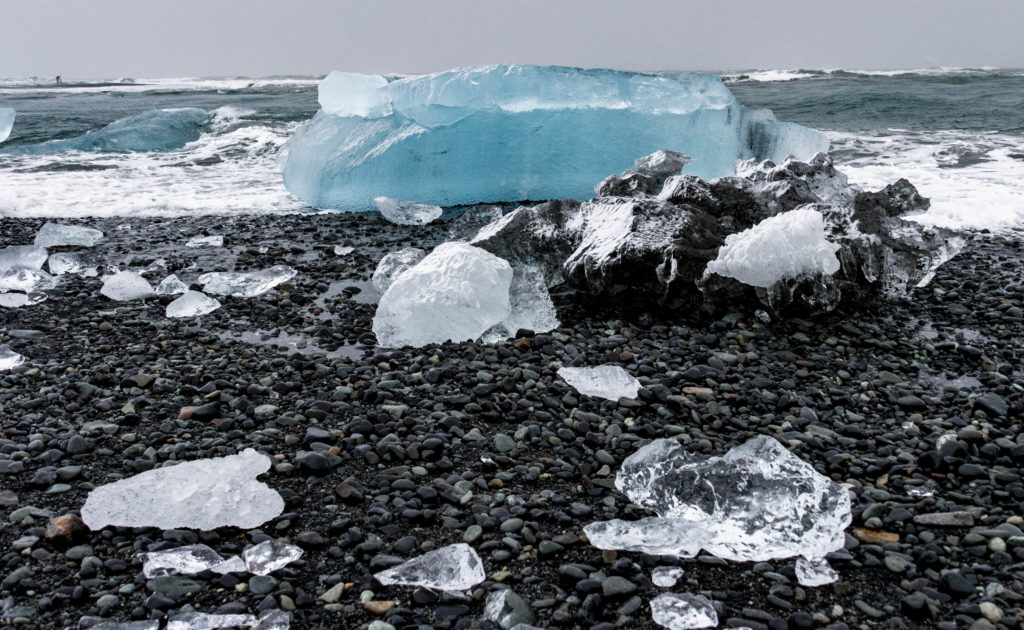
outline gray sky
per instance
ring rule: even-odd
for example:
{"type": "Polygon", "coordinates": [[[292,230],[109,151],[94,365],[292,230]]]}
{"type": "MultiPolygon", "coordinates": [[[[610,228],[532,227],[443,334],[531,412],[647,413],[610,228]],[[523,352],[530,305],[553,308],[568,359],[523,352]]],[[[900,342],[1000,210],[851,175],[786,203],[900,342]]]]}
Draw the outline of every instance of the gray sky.
{"type": "Polygon", "coordinates": [[[588,0],[1,0],[0,76],[53,75],[86,78],[323,74],[333,70],[416,73],[484,63],[529,63],[644,70],[715,70],[763,68],[819,68],[880,69],[956,66],[1024,67],[1021,27],[1024,23],[1024,0],[1011,0],[588,0]]]}

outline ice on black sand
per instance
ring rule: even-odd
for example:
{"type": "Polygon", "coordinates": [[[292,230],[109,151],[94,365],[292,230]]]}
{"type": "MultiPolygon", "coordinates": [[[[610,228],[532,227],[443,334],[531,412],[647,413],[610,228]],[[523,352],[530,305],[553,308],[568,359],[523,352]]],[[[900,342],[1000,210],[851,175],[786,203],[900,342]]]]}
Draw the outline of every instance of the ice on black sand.
{"type": "Polygon", "coordinates": [[[374,575],[379,582],[384,585],[418,586],[443,591],[459,591],[466,590],[484,581],[485,577],[482,561],[476,551],[466,543],[459,543],[440,548],[374,575]]]}
{"type": "Polygon", "coordinates": [[[641,387],[639,381],[619,366],[604,365],[593,367],[563,367],[558,369],[557,375],[582,394],[616,401],[622,398],[635,399],[641,387]]]}

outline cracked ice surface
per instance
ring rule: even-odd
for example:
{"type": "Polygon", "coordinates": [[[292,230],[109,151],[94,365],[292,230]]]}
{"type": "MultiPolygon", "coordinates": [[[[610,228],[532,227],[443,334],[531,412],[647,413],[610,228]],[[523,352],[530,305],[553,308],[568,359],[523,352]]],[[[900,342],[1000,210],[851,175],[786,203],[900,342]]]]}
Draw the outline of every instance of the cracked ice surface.
{"type": "Polygon", "coordinates": [[[207,314],[221,307],[221,303],[217,300],[208,296],[201,292],[188,290],[178,298],[171,302],[166,306],[165,313],[166,317],[175,318],[195,317],[207,314]]]}
{"type": "Polygon", "coordinates": [[[387,254],[381,258],[372,276],[371,281],[378,294],[382,296],[399,275],[416,265],[426,256],[426,252],[418,248],[405,248],[387,254]]]}
{"type": "Polygon", "coordinates": [[[654,598],[650,603],[652,614],[652,619],[658,624],[671,630],[685,630],[714,627],[718,624],[717,614],[711,602],[703,596],[686,593],[681,594],[667,593],[654,598]]]}
{"type": "Polygon", "coordinates": [[[198,279],[198,283],[202,285],[205,292],[220,295],[231,295],[236,297],[247,298],[255,297],[267,292],[277,285],[287,281],[296,275],[296,270],[286,265],[276,265],[267,269],[244,272],[212,272],[201,275],[198,279]]]}
{"type": "Polygon", "coordinates": [[[38,247],[72,246],[93,247],[104,235],[102,231],[91,228],[47,222],[38,230],[33,244],[38,247]]]}
{"type": "Polygon", "coordinates": [[[721,558],[737,561],[761,561],[798,556],[821,558],[845,545],[844,531],[851,521],[849,494],[842,486],[816,472],[812,466],[795,456],[771,437],[758,436],[720,456],[706,458],[685,452],[677,441],[666,439],[655,440],[626,459],[616,477],[616,487],[627,495],[633,503],[653,511],[659,515],[635,521],[612,520],[592,523],[583,528],[592,544],[598,548],[639,551],[655,555],[694,556],[702,549],[721,558]]]}
{"type": "Polygon", "coordinates": [[[242,556],[248,571],[256,575],[267,575],[299,559],[303,554],[302,549],[294,545],[286,544],[271,540],[260,543],[243,551],[242,556]]]}
{"type": "Polygon", "coordinates": [[[96,488],[90,492],[81,511],[82,518],[90,529],[96,530],[109,525],[138,527],[181,528],[209,530],[224,526],[233,526],[245,529],[253,528],[281,514],[285,504],[278,493],[255,478],[271,467],[271,458],[247,448],[242,453],[225,457],[198,460],[150,470],[122,480],[96,488]]]}
{"type": "Polygon", "coordinates": [[[101,294],[115,301],[128,301],[145,298],[154,294],[153,288],[145,278],[135,272],[121,271],[106,277],[100,290],[101,294]]]}
{"type": "Polygon", "coordinates": [[[617,401],[621,398],[635,399],[641,386],[639,381],[619,366],[610,366],[606,365],[594,367],[563,367],[558,369],[557,374],[581,394],[617,401]]]}
{"type": "Polygon", "coordinates": [[[427,588],[445,591],[457,591],[466,590],[484,581],[485,577],[482,561],[474,549],[465,543],[458,543],[435,550],[384,571],[373,575],[382,585],[421,586],[427,588]]]}
{"type": "Polygon", "coordinates": [[[383,217],[394,224],[403,225],[425,225],[440,217],[443,211],[440,206],[419,203],[411,201],[405,201],[379,196],[373,200],[376,207],[383,217]]]}

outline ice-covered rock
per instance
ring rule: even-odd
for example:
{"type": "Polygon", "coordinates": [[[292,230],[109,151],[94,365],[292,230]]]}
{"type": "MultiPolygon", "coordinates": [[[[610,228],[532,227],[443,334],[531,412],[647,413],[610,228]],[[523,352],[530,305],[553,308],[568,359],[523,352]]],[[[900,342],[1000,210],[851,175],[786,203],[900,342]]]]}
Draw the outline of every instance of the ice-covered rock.
{"type": "Polygon", "coordinates": [[[219,295],[229,295],[242,298],[249,298],[261,295],[269,291],[276,286],[289,280],[297,274],[296,270],[286,265],[276,265],[266,269],[243,272],[211,272],[199,276],[198,283],[203,286],[204,292],[219,295]]]}
{"type": "Polygon", "coordinates": [[[670,177],[680,174],[683,168],[693,160],[683,153],[661,149],[652,154],[636,159],[633,168],[625,171],[620,175],[610,175],[594,188],[598,197],[611,196],[632,196],[638,194],[658,194],[670,177]]]}
{"type": "Polygon", "coordinates": [[[451,340],[460,341],[478,338],[493,326],[505,320],[511,310],[509,293],[513,272],[508,262],[479,248],[458,241],[440,245],[421,261],[398,276],[381,297],[373,321],[373,330],[382,347],[419,346],[451,340]]]}
{"type": "Polygon", "coordinates": [[[402,273],[413,267],[425,258],[427,252],[418,248],[405,248],[394,252],[390,252],[381,258],[372,276],[371,281],[378,295],[383,295],[394,280],[402,273]]]}
{"type": "Polygon", "coordinates": [[[103,151],[107,152],[166,151],[177,149],[198,139],[209,116],[205,111],[195,108],[151,110],[117,120],[104,127],[73,138],[49,141],[33,145],[23,145],[6,148],[2,151],[21,154],[42,154],[69,151],[103,151]]]}
{"type": "Polygon", "coordinates": [[[515,268],[509,294],[511,312],[502,322],[485,333],[482,338],[487,342],[498,342],[506,338],[514,336],[519,330],[528,330],[538,333],[548,332],[557,328],[560,324],[555,306],[550,296],[543,272],[539,267],[523,266],[515,268]]]}
{"type": "Polygon", "coordinates": [[[267,575],[299,559],[303,554],[303,550],[297,546],[278,542],[274,540],[270,540],[255,545],[243,551],[242,556],[248,571],[256,575],[267,575]]]}
{"type": "Polygon", "coordinates": [[[147,579],[155,577],[178,574],[189,575],[195,574],[208,570],[216,572],[231,572],[216,570],[225,566],[225,559],[209,546],[202,544],[194,544],[161,551],[138,554],[143,563],[143,574],[147,579]]]}
{"type": "Polygon", "coordinates": [[[189,248],[212,247],[223,247],[224,239],[223,235],[211,235],[209,236],[197,236],[193,237],[186,242],[185,246],[189,248]]]}
{"type": "Polygon", "coordinates": [[[0,143],[6,141],[10,135],[12,131],[16,115],[14,108],[0,108],[0,143]]]}
{"type": "Polygon", "coordinates": [[[620,398],[635,399],[641,387],[639,381],[619,366],[604,365],[593,367],[562,367],[557,370],[558,376],[583,395],[618,401],[620,398]]]}
{"type": "Polygon", "coordinates": [[[177,318],[196,317],[207,314],[216,310],[222,306],[220,302],[214,298],[208,296],[201,292],[188,290],[178,298],[169,303],[166,307],[165,312],[166,317],[171,318],[177,318]]]}
{"type": "Polygon", "coordinates": [[[431,589],[445,591],[456,591],[467,590],[484,581],[485,575],[482,561],[476,551],[466,543],[458,543],[431,551],[384,571],[373,575],[383,585],[419,586],[431,589]]]}
{"type": "Polygon", "coordinates": [[[113,275],[105,277],[100,293],[110,299],[117,301],[128,301],[145,298],[154,295],[154,289],[147,280],[137,273],[129,271],[119,271],[113,275]]]}
{"type": "Polygon", "coordinates": [[[592,523],[583,528],[591,543],[599,548],[639,551],[653,555],[695,556],[702,549],[721,558],[737,561],[763,561],[800,556],[815,560],[843,547],[845,540],[844,530],[851,523],[850,498],[846,489],[814,470],[811,465],[796,457],[772,437],[758,436],[720,456],[706,458],[685,452],[677,440],[657,439],[625,459],[614,483],[634,503],[658,514],[638,521],[615,520],[592,523]]]}
{"type": "Polygon", "coordinates": [[[790,153],[804,160],[828,148],[828,139],[819,132],[776,121],[768,110],[751,110],[741,105],[717,76],[702,74],[650,74],[558,67],[496,65],[463,68],[425,76],[387,77],[334,72],[322,82],[319,97],[322,110],[289,140],[279,157],[287,189],[314,207],[359,211],[371,210],[373,196],[382,196],[444,206],[530,199],[586,198],[605,174],[623,170],[637,157],[662,149],[681,151],[694,158],[689,172],[709,178],[734,173],[736,159],[784,159],[790,153]]]}
{"type": "Polygon", "coordinates": [[[250,529],[258,526],[282,513],[284,506],[282,496],[255,478],[270,469],[271,459],[250,448],[237,455],[192,461],[154,469],[96,488],[89,493],[81,514],[85,524],[94,530],[110,525],[133,527],[185,528],[207,530],[228,526],[250,529]]]}
{"type": "Polygon", "coordinates": [[[8,247],[0,248],[0,271],[18,267],[40,269],[47,259],[48,253],[45,248],[36,246],[10,246],[8,247]]]}
{"type": "Polygon", "coordinates": [[[509,589],[503,589],[492,592],[486,599],[484,610],[484,618],[495,623],[504,630],[510,630],[514,628],[535,623],[536,617],[529,603],[513,591],[509,589]]]}
{"type": "Polygon", "coordinates": [[[80,226],[60,224],[52,222],[46,222],[37,232],[34,242],[35,247],[48,247],[69,246],[92,247],[104,236],[103,232],[96,229],[80,226]]]}
{"type": "Polygon", "coordinates": [[[11,350],[6,346],[0,346],[0,371],[10,370],[24,363],[26,358],[22,355],[11,350]]]}
{"type": "Polygon", "coordinates": [[[158,295],[174,295],[183,294],[189,291],[189,286],[178,278],[176,274],[170,274],[163,279],[157,287],[155,293],[158,295]]]}
{"type": "Polygon", "coordinates": [[[704,596],[687,593],[666,593],[658,596],[650,602],[652,618],[656,623],[670,630],[687,630],[714,627],[718,625],[718,616],[712,603],[704,596]]]}
{"type": "Polygon", "coordinates": [[[409,201],[405,201],[379,196],[373,199],[374,204],[383,217],[393,223],[400,225],[425,225],[440,217],[443,211],[439,206],[409,201]]]}
{"type": "Polygon", "coordinates": [[[684,570],[679,567],[656,567],[652,572],[652,581],[656,586],[669,588],[673,587],[676,583],[684,574],[684,570]]]}
{"type": "Polygon", "coordinates": [[[809,559],[804,557],[800,557],[796,559],[795,567],[795,571],[798,581],[802,586],[815,587],[833,583],[838,580],[838,574],[829,564],[824,558],[815,558],[809,559]]]}

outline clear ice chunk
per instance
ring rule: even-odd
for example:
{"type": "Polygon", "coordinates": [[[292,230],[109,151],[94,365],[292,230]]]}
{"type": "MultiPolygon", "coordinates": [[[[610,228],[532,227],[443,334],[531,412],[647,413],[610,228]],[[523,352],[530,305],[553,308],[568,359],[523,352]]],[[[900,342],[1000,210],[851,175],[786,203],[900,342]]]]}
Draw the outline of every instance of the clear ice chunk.
{"type": "Polygon", "coordinates": [[[225,561],[216,551],[204,544],[196,544],[155,552],[151,552],[139,554],[139,558],[143,561],[143,574],[146,579],[176,574],[191,575],[222,565],[225,561]]]}
{"type": "Polygon", "coordinates": [[[183,294],[189,291],[189,286],[178,278],[175,274],[170,274],[163,279],[158,286],[155,291],[157,295],[170,295],[183,294]]]}
{"type": "Polygon", "coordinates": [[[515,335],[518,330],[524,329],[539,333],[548,332],[557,328],[560,324],[555,306],[550,296],[543,271],[537,266],[521,266],[514,269],[513,278],[510,288],[510,315],[497,326],[484,335],[483,340],[490,342],[496,342],[515,335]]]}
{"type": "Polygon", "coordinates": [[[75,246],[92,247],[104,236],[102,231],[96,229],[79,226],[60,224],[52,222],[47,222],[38,230],[33,245],[40,247],[75,246]]]}
{"type": "Polygon", "coordinates": [[[44,247],[32,246],[11,246],[0,249],[0,271],[18,267],[40,269],[47,259],[48,253],[44,247]]]}
{"type": "Polygon", "coordinates": [[[775,439],[760,435],[728,451],[724,456],[704,457],[684,451],[678,442],[668,439],[655,440],[624,460],[614,484],[634,503],[659,515],[635,521],[615,520],[591,523],[583,527],[592,545],[602,549],[640,551],[653,555],[694,556],[701,550],[731,561],[762,561],[792,557],[821,558],[845,545],[844,529],[851,523],[850,498],[846,489],[814,470],[811,465],[792,454],[775,439]]]}
{"type": "MultiPolygon", "coordinates": [[[[18,292],[7,292],[3,293],[0,293],[0,307],[7,308],[18,308],[38,302],[34,302],[30,299],[29,294],[18,292]]],[[[41,296],[45,294],[35,293],[31,295],[41,296]]]]}
{"type": "Polygon", "coordinates": [[[140,621],[103,621],[89,626],[89,630],[160,630],[160,620],[142,620],[140,621]]]}
{"type": "Polygon", "coordinates": [[[214,614],[195,612],[178,613],[170,618],[164,630],[215,630],[225,628],[234,628],[238,626],[254,627],[257,623],[257,618],[250,614],[214,614]]]}
{"type": "Polygon", "coordinates": [[[638,380],[619,366],[604,365],[593,367],[563,367],[558,369],[557,375],[582,394],[616,401],[622,398],[635,399],[641,386],[638,380]]]}
{"type": "Polygon", "coordinates": [[[378,295],[383,295],[394,280],[402,273],[411,268],[425,258],[427,252],[418,248],[406,248],[394,252],[390,252],[381,258],[372,276],[371,281],[378,295]]]}
{"type": "Polygon", "coordinates": [[[22,364],[25,362],[25,357],[22,355],[11,350],[6,346],[0,346],[0,370],[9,370],[22,364]]]}
{"type": "Polygon", "coordinates": [[[47,264],[50,274],[56,276],[68,274],[79,274],[85,270],[85,266],[80,258],[77,254],[65,252],[50,254],[47,264]]]}
{"type": "Polygon", "coordinates": [[[480,205],[469,208],[450,223],[448,234],[448,240],[458,240],[471,241],[475,238],[482,228],[504,217],[504,212],[500,206],[490,205],[480,205]]]}
{"type": "Polygon", "coordinates": [[[355,248],[351,246],[346,246],[336,245],[334,248],[334,254],[340,256],[344,256],[353,253],[355,250],[355,248]]]}
{"type": "Polygon", "coordinates": [[[656,586],[669,588],[674,586],[678,580],[684,575],[684,570],[679,567],[656,567],[652,572],[652,581],[656,586]]]}
{"type": "Polygon", "coordinates": [[[373,321],[373,330],[382,347],[419,346],[451,340],[460,341],[478,338],[495,325],[503,321],[511,312],[509,292],[514,272],[508,262],[482,249],[460,242],[442,243],[421,261],[397,277],[381,297],[373,321]]]}
{"type": "Polygon", "coordinates": [[[100,293],[112,300],[119,301],[129,301],[148,297],[154,294],[153,288],[147,280],[137,273],[128,271],[119,271],[112,275],[105,277],[100,293]]]}
{"type": "Polygon", "coordinates": [[[688,593],[665,593],[654,598],[650,603],[653,620],[658,624],[670,630],[687,630],[714,627],[718,625],[718,618],[714,607],[708,599],[702,596],[688,593]]]}
{"type": "Polygon", "coordinates": [[[795,571],[798,581],[802,586],[815,587],[833,583],[838,580],[838,574],[823,557],[809,559],[804,557],[800,557],[796,559],[795,567],[795,571]]]}
{"type": "Polygon", "coordinates": [[[266,293],[276,286],[289,280],[297,274],[296,270],[286,265],[276,265],[266,269],[243,272],[212,272],[201,275],[198,279],[198,283],[202,285],[205,292],[218,295],[229,295],[242,298],[249,298],[258,296],[266,293]]]}
{"type": "Polygon", "coordinates": [[[209,570],[215,573],[221,574],[234,573],[244,573],[248,572],[248,568],[244,560],[238,556],[231,556],[220,563],[210,567],[209,570]]]}
{"type": "Polygon", "coordinates": [[[165,312],[166,317],[171,318],[181,318],[202,316],[218,309],[222,304],[214,298],[208,296],[201,292],[188,290],[178,298],[169,303],[166,307],[165,312]]]}
{"type": "Polygon", "coordinates": [[[6,141],[10,135],[12,131],[16,115],[14,108],[0,108],[0,143],[6,141]]]}
{"type": "Polygon", "coordinates": [[[419,586],[440,591],[460,591],[469,589],[485,580],[485,575],[482,561],[476,551],[466,543],[459,543],[440,548],[374,575],[379,582],[384,585],[419,586]]]}
{"type": "Polygon", "coordinates": [[[0,291],[18,291],[26,293],[38,292],[53,289],[60,280],[37,268],[25,267],[12,267],[0,271],[0,291]]]}
{"type": "Polygon", "coordinates": [[[405,201],[379,196],[373,200],[376,207],[383,217],[392,223],[400,225],[425,225],[440,217],[443,211],[440,206],[419,203],[411,201],[405,201]]]}
{"type": "Polygon", "coordinates": [[[271,468],[270,458],[252,449],[247,449],[241,453],[229,456],[198,460],[150,470],[94,489],[89,494],[81,511],[82,520],[94,531],[109,525],[133,527],[185,528],[207,530],[228,526],[251,529],[283,513],[284,501],[278,493],[255,478],[271,468]]]}
{"type": "Polygon", "coordinates": [[[223,247],[224,239],[223,235],[212,235],[210,236],[196,236],[188,240],[184,245],[189,248],[212,247],[223,247]]]}
{"type": "Polygon", "coordinates": [[[295,545],[286,544],[271,540],[260,543],[243,551],[242,555],[248,571],[256,575],[267,575],[299,559],[303,554],[303,550],[295,545]]]}

